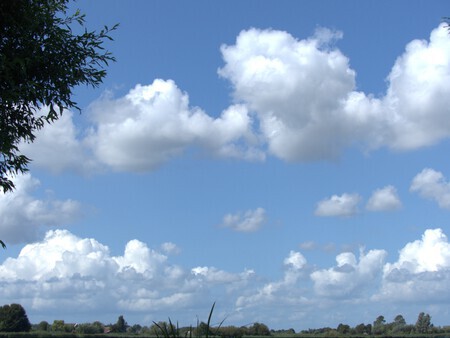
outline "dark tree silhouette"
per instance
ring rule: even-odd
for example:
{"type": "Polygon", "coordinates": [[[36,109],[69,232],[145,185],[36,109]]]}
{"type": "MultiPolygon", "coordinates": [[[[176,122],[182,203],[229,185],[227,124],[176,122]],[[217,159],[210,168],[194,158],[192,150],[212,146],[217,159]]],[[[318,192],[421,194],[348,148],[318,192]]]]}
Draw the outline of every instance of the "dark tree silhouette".
{"type": "Polygon", "coordinates": [[[105,50],[104,41],[111,40],[110,32],[118,26],[106,27],[98,32],[85,29],[85,15],[77,11],[72,15],[67,14],[69,0],[1,0],[0,5],[0,189],[6,192],[15,188],[10,176],[26,171],[30,160],[20,152],[19,146],[20,142],[33,142],[37,130],[58,119],[65,109],[73,108],[79,109],[72,99],[72,91],[75,86],[81,85],[98,86],[107,74],[105,68],[110,61],[115,61],[111,53],[105,50]],[[74,30],[83,32],[77,35],[74,30]]]}
{"type": "Polygon", "coordinates": [[[28,318],[24,308],[19,304],[13,304],[9,305],[5,305],[0,308],[0,332],[26,332],[30,331],[31,325],[28,318]]]}

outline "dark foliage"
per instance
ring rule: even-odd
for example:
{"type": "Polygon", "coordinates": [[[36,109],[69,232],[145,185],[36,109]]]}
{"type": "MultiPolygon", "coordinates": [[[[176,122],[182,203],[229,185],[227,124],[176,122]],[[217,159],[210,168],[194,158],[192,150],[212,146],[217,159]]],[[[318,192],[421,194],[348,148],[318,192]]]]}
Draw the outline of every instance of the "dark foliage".
{"type": "Polygon", "coordinates": [[[24,308],[19,304],[13,304],[9,305],[5,305],[0,308],[0,332],[27,332],[31,330],[31,325],[28,318],[24,308]]]}
{"type": "Polygon", "coordinates": [[[449,31],[450,33],[450,17],[445,17],[441,20],[446,23],[446,27],[449,31]]]}
{"type": "Polygon", "coordinates": [[[128,325],[123,316],[124,315],[120,315],[117,320],[116,324],[112,325],[111,330],[111,332],[119,333],[123,333],[127,331],[128,325]]]}
{"type": "Polygon", "coordinates": [[[111,53],[104,49],[104,41],[111,40],[110,33],[117,25],[111,28],[106,27],[98,32],[88,30],[84,28],[85,16],[78,11],[68,16],[68,0],[2,0],[0,4],[0,186],[4,193],[15,188],[10,176],[26,171],[30,159],[20,153],[19,142],[33,142],[36,132],[47,123],[57,120],[66,108],[78,108],[76,103],[72,99],[72,91],[75,86],[81,85],[98,86],[106,75],[105,68],[109,62],[115,60],[111,53]],[[82,34],[76,34],[73,30],[82,31],[82,34]]]}

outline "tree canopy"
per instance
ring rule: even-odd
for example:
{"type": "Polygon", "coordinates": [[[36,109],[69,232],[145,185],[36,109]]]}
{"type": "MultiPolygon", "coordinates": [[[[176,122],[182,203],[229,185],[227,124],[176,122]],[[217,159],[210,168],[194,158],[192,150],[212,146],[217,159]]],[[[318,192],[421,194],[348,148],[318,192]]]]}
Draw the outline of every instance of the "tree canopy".
{"type": "Polygon", "coordinates": [[[110,61],[116,61],[111,53],[105,49],[105,42],[112,39],[110,34],[117,26],[110,28],[106,26],[100,31],[88,31],[85,27],[85,15],[78,10],[69,15],[68,0],[0,0],[0,188],[4,193],[15,188],[10,176],[27,171],[30,159],[21,153],[19,148],[20,142],[33,142],[37,130],[58,119],[65,109],[73,108],[79,110],[77,103],[72,100],[73,88],[79,85],[99,86],[106,75],[105,69],[110,61]]]}
{"type": "Polygon", "coordinates": [[[421,333],[427,333],[432,326],[431,321],[431,316],[428,314],[423,313],[425,312],[421,312],[418,316],[418,318],[415,325],[416,331],[416,332],[421,333]]]}
{"type": "Polygon", "coordinates": [[[31,325],[27,316],[25,309],[19,304],[13,304],[9,305],[5,305],[0,308],[0,332],[27,332],[31,330],[31,325]]]}
{"type": "Polygon", "coordinates": [[[120,315],[118,318],[117,322],[112,327],[112,332],[122,333],[126,332],[128,325],[123,316],[124,315],[120,315]]]}

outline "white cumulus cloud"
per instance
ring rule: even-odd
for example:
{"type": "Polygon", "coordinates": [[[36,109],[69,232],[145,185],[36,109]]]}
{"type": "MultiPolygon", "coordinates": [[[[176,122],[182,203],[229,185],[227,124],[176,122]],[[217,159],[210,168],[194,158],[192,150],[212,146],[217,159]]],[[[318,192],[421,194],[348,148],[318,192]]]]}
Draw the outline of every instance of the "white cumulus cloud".
{"type": "Polygon", "coordinates": [[[201,279],[209,283],[215,284],[218,283],[222,284],[223,283],[227,283],[238,282],[242,280],[246,280],[254,274],[254,270],[247,270],[240,274],[235,274],[218,269],[214,267],[200,266],[191,269],[191,273],[197,278],[201,279]]]}
{"type": "Polygon", "coordinates": [[[320,296],[341,298],[342,297],[350,298],[360,297],[364,291],[373,291],[370,287],[376,285],[376,280],[377,276],[381,276],[384,262],[388,253],[383,250],[370,250],[368,253],[360,252],[359,263],[353,253],[347,252],[339,254],[336,258],[337,265],[332,268],[314,271],[311,275],[314,285],[315,292],[320,296]]]}
{"type": "Polygon", "coordinates": [[[413,180],[410,187],[410,191],[418,193],[420,196],[436,201],[440,207],[446,209],[450,209],[450,183],[447,181],[442,173],[429,168],[426,168],[416,175],[413,180]]]}
{"type": "Polygon", "coordinates": [[[187,94],[182,92],[173,81],[157,79],[150,85],[138,85],[125,96],[117,99],[106,97],[94,103],[90,109],[95,125],[87,139],[87,143],[91,146],[96,156],[101,162],[118,171],[148,171],[157,167],[183,152],[187,147],[196,145],[213,153],[220,156],[259,159],[262,155],[259,151],[252,149],[251,144],[257,141],[251,130],[252,121],[245,107],[240,105],[231,106],[223,112],[221,116],[214,119],[199,108],[189,106],[189,99],[187,94]]]}
{"type": "Polygon", "coordinates": [[[118,265],[119,271],[123,271],[131,269],[135,270],[137,273],[144,274],[148,275],[149,278],[153,277],[158,271],[157,267],[164,265],[167,258],[166,256],[148,248],[146,244],[137,240],[130,240],[126,245],[124,255],[117,257],[113,257],[113,259],[118,265]]]}
{"type": "Polygon", "coordinates": [[[40,281],[44,282],[54,279],[71,277],[74,275],[78,275],[82,277],[91,276],[98,278],[108,274],[108,270],[118,270],[118,264],[109,258],[109,249],[105,246],[93,239],[81,239],[75,236],[66,230],[50,230],[46,235],[44,239],[40,242],[28,244],[22,249],[17,258],[8,258],[0,267],[1,275],[0,279],[2,282],[19,280],[28,281],[40,281]]]}
{"type": "Polygon", "coordinates": [[[190,107],[188,94],[181,91],[172,80],[155,79],[150,85],[137,85],[123,97],[113,98],[111,94],[107,93],[97,101],[93,102],[85,113],[93,124],[85,130],[79,130],[74,126],[74,113],[67,111],[53,124],[47,125],[36,133],[36,141],[30,144],[24,143],[20,145],[21,150],[33,160],[33,164],[57,173],[66,170],[87,174],[104,170],[104,167],[119,171],[143,172],[153,170],[173,158],[180,155],[189,147],[195,147],[208,154],[220,157],[262,161],[266,156],[259,147],[260,141],[253,131],[253,119],[244,105],[232,105],[225,109],[219,117],[213,118],[197,107],[190,107]]]}
{"type": "Polygon", "coordinates": [[[390,185],[383,188],[375,190],[366,205],[366,209],[373,211],[387,211],[396,210],[401,208],[402,204],[398,196],[397,189],[390,185]]]}
{"type": "Polygon", "coordinates": [[[298,40],[285,31],[250,29],[239,34],[234,45],[220,47],[226,65],[218,71],[221,76],[230,80],[234,88],[234,96],[237,101],[245,103],[253,111],[257,112],[261,126],[261,130],[268,143],[270,153],[289,161],[298,160],[313,160],[337,156],[342,146],[348,143],[346,124],[343,120],[341,102],[355,86],[355,73],[349,67],[347,58],[337,49],[328,48],[329,38],[341,34],[325,30],[310,39],[298,40]]]}
{"type": "Polygon", "coordinates": [[[305,269],[307,262],[306,258],[299,252],[293,251],[291,250],[289,254],[284,260],[284,265],[285,269],[283,279],[276,281],[266,283],[259,287],[255,290],[251,290],[248,294],[239,296],[236,301],[236,305],[239,311],[245,310],[246,312],[255,307],[263,307],[272,306],[278,302],[282,303],[289,306],[303,304],[306,300],[305,296],[302,293],[302,289],[297,285],[302,276],[306,276],[305,269]]]}
{"type": "Polygon", "coordinates": [[[322,29],[311,38],[300,40],[283,31],[252,29],[240,32],[234,45],[225,45],[221,48],[225,65],[218,71],[221,76],[231,81],[236,101],[246,105],[257,114],[260,121],[261,131],[267,141],[270,153],[288,161],[306,161],[338,157],[345,146],[359,145],[368,150],[385,146],[394,149],[408,150],[430,145],[450,136],[450,123],[447,117],[450,109],[450,89],[447,84],[450,80],[450,37],[442,25],[432,31],[429,41],[415,40],[408,44],[403,54],[396,60],[388,77],[386,94],[379,98],[355,90],[355,71],[350,68],[348,58],[331,43],[334,38],[342,37],[341,33],[322,29]]]}
{"type": "Polygon", "coordinates": [[[299,39],[284,31],[254,28],[240,32],[234,45],[223,45],[221,49],[224,65],[218,71],[219,75],[231,82],[235,102],[223,111],[219,117],[212,117],[200,108],[190,106],[188,94],[179,89],[173,80],[156,79],[149,85],[137,85],[124,96],[116,98],[106,94],[90,106],[87,113],[93,125],[85,130],[77,130],[72,122],[73,114],[67,111],[53,126],[47,126],[38,132],[36,142],[20,146],[37,164],[56,172],[69,169],[85,173],[96,171],[103,165],[114,170],[140,172],[153,170],[192,147],[215,156],[251,160],[265,160],[266,152],[285,161],[312,161],[337,158],[346,147],[356,146],[368,151],[384,147],[399,150],[410,150],[432,145],[450,136],[450,122],[448,118],[450,107],[450,36],[442,24],[432,31],[428,40],[414,40],[407,44],[403,53],[395,60],[387,79],[386,93],[378,97],[356,90],[356,71],[350,68],[350,61],[336,46],[336,41],[343,37],[342,33],[322,28],[309,38],[299,39]]]}
{"type": "Polygon", "coordinates": [[[248,210],[244,213],[228,214],[224,216],[222,224],[223,227],[227,227],[239,232],[253,232],[259,230],[262,226],[266,220],[266,211],[262,208],[258,208],[254,210],[248,210]]]}
{"type": "Polygon", "coordinates": [[[124,312],[129,323],[148,321],[149,315],[153,318],[166,318],[168,313],[181,322],[191,323],[193,318],[216,300],[218,306],[230,315],[227,320],[233,323],[248,323],[248,317],[270,325],[283,324],[298,317],[318,325],[325,320],[333,324],[338,318],[345,318],[349,313],[366,312],[375,318],[381,309],[386,309],[394,302],[399,306],[406,304],[402,311],[405,316],[417,315],[417,304],[434,304],[438,310],[445,308],[450,300],[448,289],[450,278],[450,245],[442,229],[427,229],[421,239],[406,244],[400,251],[397,261],[385,263],[387,252],[378,248],[366,252],[361,249],[358,257],[349,251],[336,255],[336,265],[329,267],[320,267],[308,262],[301,252],[292,250],[279,262],[283,272],[282,277],[263,277],[251,268],[238,272],[232,272],[213,266],[201,265],[189,267],[172,264],[167,256],[136,239],[128,241],[122,254],[112,255],[107,246],[92,238],[81,238],[65,230],[50,230],[42,241],[26,245],[16,258],[7,258],[0,266],[0,296],[5,303],[20,302],[34,322],[51,318],[60,318],[75,321],[79,314],[84,321],[90,318],[106,322],[124,312]],[[318,314],[324,314],[320,321],[316,321],[318,314]]]}
{"type": "Polygon", "coordinates": [[[123,254],[115,256],[111,255],[109,248],[92,238],[81,238],[66,230],[53,230],[48,232],[42,241],[26,245],[16,258],[7,258],[0,266],[0,296],[4,302],[19,302],[31,313],[42,315],[48,313],[66,318],[82,312],[84,316],[96,314],[98,320],[108,320],[98,317],[99,313],[107,315],[124,311],[140,314],[141,319],[151,313],[170,309],[171,311],[183,309],[186,313],[177,319],[190,320],[204,307],[204,298],[211,295],[224,305],[230,306],[233,300],[225,294],[241,291],[249,285],[254,276],[254,272],[248,268],[239,273],[233,273],[206,266],[187,269],[170,263],[167,256],[150,248],[144,243],[135,239],[126,244],[123,254]]]}
{"type": "Polygon", "coordinates": [[[357,207],[361,199],[360,195],[356,194],[351,194],[345,193],[341,195],[334,195],[327,199],[318,202],[315,212],[315,215],[320,216],[350,216],[354,215],[358,211],[357,207]]]}
{"type": "Polygon", "coordinates": [[[164,242],[166,243],[162,243],[161,246],[162,251],[166,253],[167,254],[177,254],[181,252],[181,250],[175,243],[169,242],[164,242]]]}
{"type": "Polygon", "coordinates": [[[396,61],[388,77],[389,85],[387,93],[383,104],[390,109],[389,116],[389,124],[392,130],[392,136],[386,140],[390,147],[398,149],[412,149],[433,144],[442,139],[450,136],[450,122],[448,118],[450,99],[448,84],[450,77],[450,37],[446,28],[442,25],[431,32],[429,40],[413,40],[407,45],[403,54],[396,61]]]}
{"type": "Polygon", "coordinates": [[[374,299],[381,300],[412,302],[438,302],[450,300],[448,293],[448,287],[450,279],[450,244],[447,237],[440,228],[436,229],[429,229],[424,232],[421,239],[408,243],[400,250],[398,260],[393,263],[387,263],[384,268],[384,275],[382,287],[379,294],[375,295],[374,299]]]}
{"type": "Polygon", "coordinates": [[[74,114],[71,111],[65,110],[58,120],[50,124],[46,125],[35,133],[36,138],[33,143],[21,143],[19,147],[24,154],[32,160],[32,164],[49,170],[54,173],[60,173],[64,171],[72,171],[83,174],[89,174],[100,170],[99,163],[92,155],[90,151],[82,141],[83,136],[81,131],[77,129],[73,121],[74,114]]]}
{"type": "Polygon", "coordinates": [[[61,226],[66,225],[74,221],[81,216],[82,212],[81,203],[70,199],[62,200],[55,199],[50,195],[43,199],[35,197],[33,193],[40,185],[40,181],[34,178],[29,174],[20,174],[12,178],[16,188],[14,191],[3,194],[0,194],[0,238],[6,243],[21,243],[33,241],[37,239],[43,227],[54,226],[61,226]]]}
{"type": "Polygon", "coordinates": [[[307,262],[305,258],[300,252],[290,251],[290,252],[289,256],[285,258],[284,263],[287,266],[292,269],[297,270],[303,268],[307,262]]]}
{"type": "Polygon", "coordinates": [[[394,269],[405,269],[413,273],[430,272],[435,272],[439,270],[450,268],[450,245],[446,236],[441,229],[429,229],[424,232],[421,240],[417,240],[406,245],[399,253],[399,259],[395,264],[386,264],[386,271],[391,271],[394,269]]]}

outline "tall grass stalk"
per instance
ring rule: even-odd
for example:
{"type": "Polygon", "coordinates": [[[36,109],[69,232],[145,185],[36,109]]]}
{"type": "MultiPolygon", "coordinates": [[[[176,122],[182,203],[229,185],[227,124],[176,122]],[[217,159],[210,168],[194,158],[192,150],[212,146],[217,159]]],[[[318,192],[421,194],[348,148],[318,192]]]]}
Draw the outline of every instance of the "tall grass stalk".
{"type": "MultiPolygon", "coordinates": [[[[157,338],[192,338],[192,326],[190,326],[189,332],[184,335],[184,337],[181,336],[178,324],[174,325],[169,316],[169,323],[164,322],[160,324],[153,321],[154,325],[158,328],[155,331],[157,338]]],[[[210,338],[210,333],[212,333],[212,336],[215,336],[225,320],[225,318],[221,321],[216,329],[216,334],[211,332],[211,322],[212,316],[215,306],[215,302],[214,302],[209,313],[208,319],[206,325],[206,332],[204,338],[210,338]]],[[[200,324],[197,318],[196,338],[201,338],[200,329],[199,331],[200,324]]]]}

